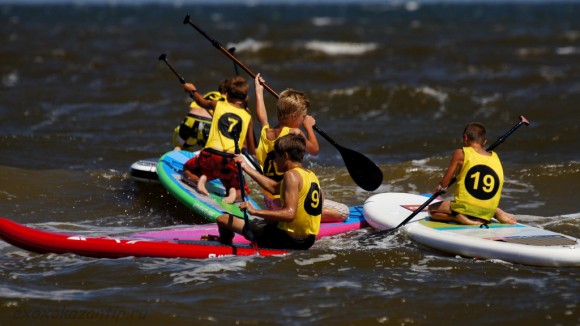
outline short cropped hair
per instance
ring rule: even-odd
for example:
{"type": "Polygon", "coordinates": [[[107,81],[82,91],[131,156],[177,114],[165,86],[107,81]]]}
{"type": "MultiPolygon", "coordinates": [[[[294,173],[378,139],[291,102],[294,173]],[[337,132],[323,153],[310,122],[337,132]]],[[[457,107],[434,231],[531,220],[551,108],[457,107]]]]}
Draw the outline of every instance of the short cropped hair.
{"type": "Polygon", "coordinates": [[[302,162],[305,154],[306,148],[306,141],[303,135],[299,134],[290,133],[277,139],[274,146],[274,150],[277,155],[284,155],[284,153],[288,153],[289,159],[294,162],[302,162]]]}
{"type": "Polygon", "coordinates": [[[487,140],[486,133],[486,129],[484,125],[478,122],[471,122],[469,123],[468,123],[464,130],[463,134],[467,136],[467,139],[471,142],[476,142],[483,146],[486,142],[487,140]]]}
{"type": "Polygon", "coordinates": [[[248,82],[244,78],[240,76],[229,77],[226,83],[226,92],[228,101],[233,101],[237,100],[246,101],[248,96],[249,86],[248,82]]]}
{"type": "Polygon", "coordinates": [[[222,80],[218,86],[218,92],[222,94],[226,94],[227,92],[227,88],[229,80],[227,77],[226,79],[222,80]]]}

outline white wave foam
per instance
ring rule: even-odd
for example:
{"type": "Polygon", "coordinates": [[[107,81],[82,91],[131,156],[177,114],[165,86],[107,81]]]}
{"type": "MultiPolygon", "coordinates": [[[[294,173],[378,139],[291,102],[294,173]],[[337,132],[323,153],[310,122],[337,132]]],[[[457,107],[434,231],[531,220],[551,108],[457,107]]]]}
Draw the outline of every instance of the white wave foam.
{"type": "Polygon", "coordinates": [[[249,38],[237,43],[228,43],[227,46],[228,49],[232,47],[236,47],[236,52],[241,52],[245,51],[256,52],[264,48],[265,47],[269,46],[269,42],[261,42],[256,40],[252,38],[249,38]]]}
{"type": "Polygon", "coordinates": [[[318,27],[321,27],[335,25],[339,25],[343,23],[343,20],[341,19],[330,17],[315,17],[313,18],[312,19],[312,24],[318,27]]]}
{"type": "Polygon", "coordinates": [[[3,86],[8,88],[9,87],[14,87],[19,82],[20,78],[19,74],[15,71],[13,71],[9,73],[3,75],[1,81],[3,86]]]}
{"type": "Polygon", "coordinates": [[[199,262],[195,261],[189,262],[182,266],[182,270],[169,274],[173,279],[173,284],[184,284],[194,282],[206,282],[216,277],[226,277],[228,272],[232,272],[243,271],[247,265],[247,260],[252,259],[252,256],[248,257],[230,257],[222,259],[212,260],[207,260],[199,262]]]}
{"type": "Polygon", "coordinates": [[[360,55],[374,50],[378,47],[376,43],[360,43],[338,42],[322,41],[314,40],[306,43],[305,46],[309,50],[322,52],[329,55],[360,55]]]}
{"type": "Polygon", "coordinates": [[[301,266],[310,265],[320,262],[325,261],[329,261],[337,257],[336,256],[335,254],[322,254],[322,255],[308,259],[296,259],[294,260],[296,264],[301,266]]]}
{"type": "Polygon", "coordinates": [[[425,86],[418,89],[418,93],[419,92],[432,97],[439,103],[439,106],[438,111],[433,114],[433,118],[436,119],[440,119],[447,110],[446,107],[446,103],[449,97],[447,93],[433,89],[433,88],[425,86]]]}
{"type": "Polygon", "coordinates": [[[556,53],[559,55],[572,55],[579,54],[580,52],[580,47],[574,47],[571,46],[567,47],[560,47],[556,49],[556,53]]]}
{"type": "Polygon", "coordinates": [[[69,300],[79,300],[77,299],[88,297],[88,292],[84,290],[57,290],[53,291],[39,290],[34,290],[29,288],[17,287],[12,288],[8,287],[0,287],[0,292],[2,293],[2,297],[7,298],[30,299],[40,299],[56,301],[69,300]]]}

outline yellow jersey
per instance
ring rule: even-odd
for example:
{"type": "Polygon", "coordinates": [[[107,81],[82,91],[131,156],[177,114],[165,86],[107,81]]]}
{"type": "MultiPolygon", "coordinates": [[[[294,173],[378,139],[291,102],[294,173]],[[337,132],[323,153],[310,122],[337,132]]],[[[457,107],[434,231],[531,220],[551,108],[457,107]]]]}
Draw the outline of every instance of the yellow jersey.
{"type": "MultiPolygon", "coordinates": [[[[299,192],[299,196],[298,205],[295,218],[292,222],[279,222],[277,227],[289,233],[296,239],[303,239],[311,235],[317,235],[319,232],[322,212],[323,202],[322,194],[319,182],[317,177],[312,171],[301,168],[294,168],[294,170],[300,173],[303,183],[302,187],[299,192]]],[[[284,196],[281,192],[281,200],[284,204],[284,196]]],[[[284,181],[280,185],[282,190],[284,181]]]]}
{"type": "Polygon", "coordinates": [[[262,166],[262,168],[264,175],[278,182],[282,180],[284,172],[278,172],[277,168],[275,164],[275,159],[274,144],[277,139],[286,135],[290,132],[290,127],[283,127],[280,133],[277,138],[273,140],[269,140],[267,137],[266,132],[270,126],[266,125],[261,130],[259,146],[256,150],[256,156],[262,166]]]}
{"type": "Polygon", "coordinates": [[[216,105],[208,138],[205,148],[211,148],[222,152],[235,153],[235,147],[234,136],[237,132],[238,137],[239,135],[238,144],[239,148],[241,149],[244,143],[251,118],[251,115],[245,110],[241,108],[238,108],[227,102],[218,101],[216,105]]]}
{"type": "Polygon", "coordinates": [[[494,215],[499,203],[503,186],[504,178],[503,169],[499,158],[495,152],[491,152],[491,156],[487,156],[479,154],[471,147],[463,147],[464,156],[464,160],[462,168],[457,177],[457,188],[454,200],[451,204],[451,209],[456,212],[467,215],[487,220],[489,221],[494,215]]]}

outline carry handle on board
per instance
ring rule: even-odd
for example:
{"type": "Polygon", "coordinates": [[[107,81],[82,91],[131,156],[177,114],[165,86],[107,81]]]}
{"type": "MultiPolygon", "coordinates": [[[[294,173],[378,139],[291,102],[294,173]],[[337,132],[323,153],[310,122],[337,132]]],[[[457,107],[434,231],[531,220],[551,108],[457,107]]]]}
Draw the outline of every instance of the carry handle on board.
{"type": "MultiPolygon", "coordinates": [[[[367,157],[360,153],[342,146],[337,143],[315,125],[313,129],[317,132],[333,145],[340,153],[351,177],[356,184],[363,189],[369,191],[374,191],[380,186],[383,180],[383,174],[379,167],[367,157]]],[[[211,42],[213,46],[218,49],[232,60],[253,78],[257,77],[253,72],[217,41],[211,37],[191,21],[190,17],[188,14],[182,23],[189,24],[211,42]]],[[[262,83],[265,89],[278,99],[280,95],[268,85],[266,83],[262,83]]]]}
{"type": "MultiPolygon", "coordinates": [[[[384,230],[371,234],[368,238],[373,238],[380,237],[396,230],[408,223],[410,220],[422,211],[434,200],[441,195],[446,192],[442,190],[435,193],[424,203],[414,211],[404,220],[398,225],[394,228],[384,230]]],[[[529,122],[524,116],[520,116],[519,119],[520,121],[509,130],[497,139],[492,145],[487,148],[487,151],[490,151],[494,149],[502,143],[514,132],[522,125],[528,126],[529,122]]],[[[454,177],[449,184],[448,187],[456,182],[456,178],[454,177]]]]}

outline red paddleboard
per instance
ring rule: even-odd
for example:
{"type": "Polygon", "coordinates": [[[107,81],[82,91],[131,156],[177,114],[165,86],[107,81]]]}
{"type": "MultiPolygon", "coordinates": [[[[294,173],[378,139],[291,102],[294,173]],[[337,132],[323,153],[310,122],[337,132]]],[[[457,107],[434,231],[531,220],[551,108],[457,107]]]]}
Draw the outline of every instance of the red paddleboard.
{"type": "MultiPolygon", "coordinates": [[[[264,248],[254,249],[246,239],[239,235],[235,237],[232,245],[225,245],[215,241],[201,240],[201,236],[209,234],[218,235],[216,223],[150,231],[134,234],[118,236],[93,236],[46,231],[29,227],[4,218],[0,218],[0,238],[17,247],[40,254],[49,253],[62,254],[71,253],[83,256],[99,258],[144,257],[183,258],[202,259],[236,255],[241,256],[258,255],[262,256],[283,255],[292,251],[264,248]]],[[[368,225],[362,215],[362,206],[350,207],[350,217],[345,222],[335,223],[323,223],[318,238],[339,234],[364,227],[368,225]]]]}
{"type": "Polygon", "coordinates": [[[17,247],[40,254],[49,253],[62,254],[71,253],[83,256],[99,258],[144,257],[180,258],[204,259],[235,255],[242,256],[258,255],[263,256],[282,255],[289,252],[285,250],[266,249],[260,248],[256,250],[249,244],[224,245],[217,241],[168,239],[160,240],[131,237],[123,238],[112,236],[90,236],[51,232],[31,228],[4,218],[0,218],[0,238],[17,247]]]}

